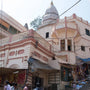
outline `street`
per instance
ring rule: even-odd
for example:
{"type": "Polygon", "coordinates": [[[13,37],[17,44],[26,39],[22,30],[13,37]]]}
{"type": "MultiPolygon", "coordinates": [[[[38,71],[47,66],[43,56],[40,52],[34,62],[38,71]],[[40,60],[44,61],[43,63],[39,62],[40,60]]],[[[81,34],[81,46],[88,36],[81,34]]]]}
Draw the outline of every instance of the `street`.
{"type": "Polygon", "coordinates": [[[86,85],[81,88],[80,90],[90,90],[90,80],[86,85]]]}

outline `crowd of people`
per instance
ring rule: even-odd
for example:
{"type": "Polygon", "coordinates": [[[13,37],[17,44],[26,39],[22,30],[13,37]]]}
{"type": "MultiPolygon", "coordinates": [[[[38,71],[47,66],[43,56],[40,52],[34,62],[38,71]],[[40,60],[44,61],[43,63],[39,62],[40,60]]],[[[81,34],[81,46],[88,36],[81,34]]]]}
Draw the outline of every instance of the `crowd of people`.
{"type": "MultiPolygon", "coordinates": [[[[17,83],[13,83],[15,82],[11,83],[8,81],[6,81],[4,86],[4,90],[19,90],[17,86],[17,83]]],[[[40,87],[40,84],[36,84],[36,87],[32,90],[42,90],[44,89],[40,87]]],[[[28,86],[27,82],[23,88],[23,90],[29,90],[28,86]]]]}
{"type": "Polygon", "coordinates": [[[12,82],[14,83],[9,83],[9,81],[6,81],[4,86],[4,90],[18,90],[17,85],[17,83],[12,82]]]}
{"type": "Polygon", "coordinates": [[[80,80],[82,81],[73,82],[72,84],[73,90],[78,90],[84,86],[86,83],[87,85],[87,81],[85,80],[80,80]]]}

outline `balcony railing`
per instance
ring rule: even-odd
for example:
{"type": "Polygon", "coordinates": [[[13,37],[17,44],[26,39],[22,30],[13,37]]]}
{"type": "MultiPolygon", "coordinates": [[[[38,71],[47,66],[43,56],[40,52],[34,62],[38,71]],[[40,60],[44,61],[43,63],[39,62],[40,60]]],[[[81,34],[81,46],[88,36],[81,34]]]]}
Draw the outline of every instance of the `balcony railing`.
{"type": "MultiPolygon", "coordinates": [[[[30,35],[30,31],[26,31],[26,32],[21,33],[7,37],[3,39],[0,39],[0,46],[4,46],[3,45],[12,43],[23,40],[27,38],[31,38],[30,35]]],[[[34,31],[33,34],[33,38],[37,41],[39,41],[37,42],[41,44],[39,45],[41,45],[50,51],[51,49],[51,45],[43,38],[37,33],[34,31]]]]}

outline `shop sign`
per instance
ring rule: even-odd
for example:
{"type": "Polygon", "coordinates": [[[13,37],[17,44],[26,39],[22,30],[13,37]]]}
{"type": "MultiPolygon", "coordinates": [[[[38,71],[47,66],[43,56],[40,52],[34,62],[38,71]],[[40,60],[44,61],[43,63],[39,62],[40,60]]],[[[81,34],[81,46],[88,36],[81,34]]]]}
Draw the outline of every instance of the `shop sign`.
{"type": "Polygon", "coordinates": [[[22,72],[18,73],[18,78],[17,81],[18,79],[17,83],[21,85],[23,85],[25,81],[25,71],[20,71],[22,72]]]}

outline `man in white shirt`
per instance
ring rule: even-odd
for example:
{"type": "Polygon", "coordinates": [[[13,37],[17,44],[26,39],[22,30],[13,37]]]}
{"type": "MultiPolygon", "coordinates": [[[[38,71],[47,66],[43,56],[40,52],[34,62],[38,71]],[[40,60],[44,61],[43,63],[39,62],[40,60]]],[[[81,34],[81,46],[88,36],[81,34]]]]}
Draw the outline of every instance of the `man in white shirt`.
{"type": "Polygon", "coordinates": [[[5,90],[11,90],[11,87],[8,81],[6,81],[6,82],[7,89],[5,90]]]}

